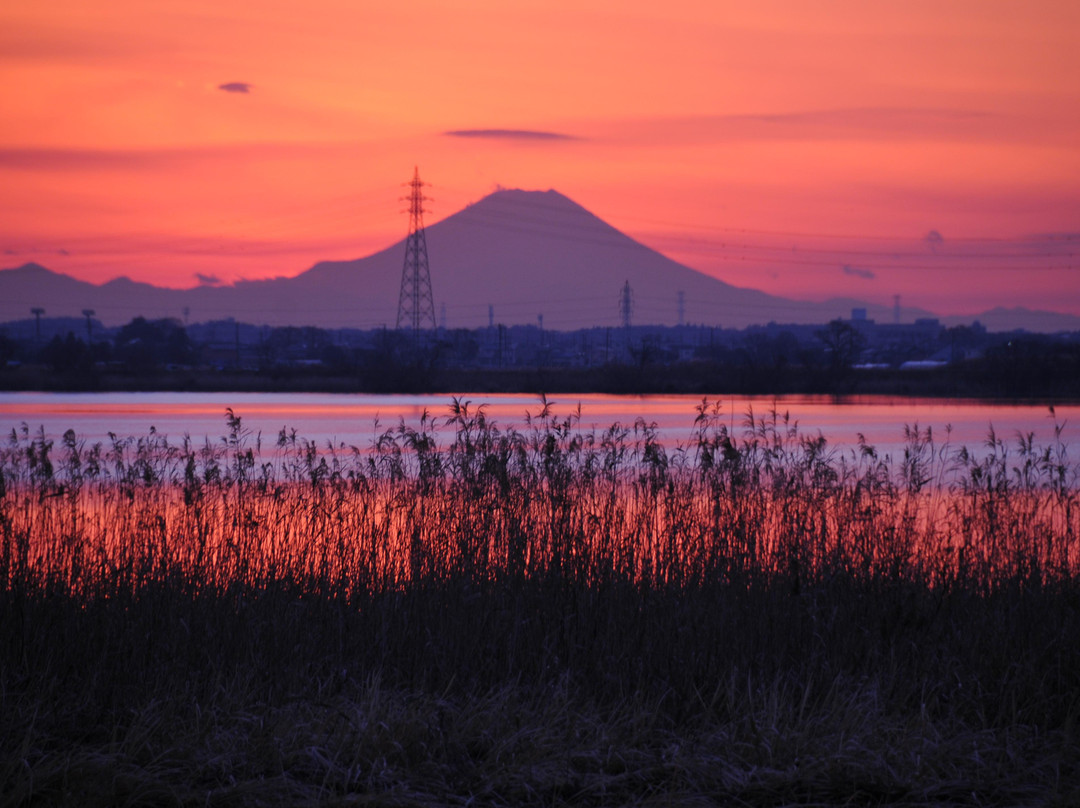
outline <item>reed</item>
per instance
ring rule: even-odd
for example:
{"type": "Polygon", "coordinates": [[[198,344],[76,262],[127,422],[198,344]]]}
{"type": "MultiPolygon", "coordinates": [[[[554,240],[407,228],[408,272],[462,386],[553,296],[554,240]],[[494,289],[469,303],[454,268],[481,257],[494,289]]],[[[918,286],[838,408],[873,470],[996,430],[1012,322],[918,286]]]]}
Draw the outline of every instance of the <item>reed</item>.
{"type": "Polygon", "coordinates": [[[0,454],[0,783],[0,799],[15,804],[67,799],[62,783],[83,783],[82,793],[147,788],[146,802],[194,803],[193,777],[223,801],[264,804],[277,782],[283,803],[332,801],[358,792],[433,804],[486,794],[479,802],[627,804],[661,793],[690,803],[699,795],[756,803],[833,801],[936,802],[971,792],[984,801],[1068,800],[1078,795],[1076,723],[1080,707],[1080,467],[1070,460],[1060,427],[1051,446],[991,434],[976,454],[910,426],[902,457],[883,457],[864,441],[845,453],[800,430],[783,413],[749,414],[734,433],[716,405],[700,404],[689,444],[668,448],[644,421],[593,432],[542,400],[522,428],[503,428],[466,401],[454,399],[446,415],[376,429],[364,446],[318,446],[287,430],[268,448],[229,410],[223,439],[199,444],[152,433],[89,446],[69,431],[57,447],[43,431],[15,430],[0,454]],[[216,754],[220,732],[250,751],[216,754]],[[115,763],[130,774],[103,787],[102,772],[115,763]]]}

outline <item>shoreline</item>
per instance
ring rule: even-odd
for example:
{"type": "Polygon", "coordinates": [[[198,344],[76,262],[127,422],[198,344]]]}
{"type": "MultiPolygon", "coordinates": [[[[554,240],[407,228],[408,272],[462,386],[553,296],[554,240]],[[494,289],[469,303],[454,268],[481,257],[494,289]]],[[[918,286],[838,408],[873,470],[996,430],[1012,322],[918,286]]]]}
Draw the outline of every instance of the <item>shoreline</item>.
{"type": "Polygon", "coordinates": [[[322,371],[318,369],[281,368],[268,371],[188,368],[141,373],[100,372],[92,368],[76,374],[60,374],[36,365],[0,370],[0,392],[190,392],[448,394],[464,390],[477,394],[558,394],[750,396],[820,396],[840,400],[868,396],[879,397],[1005,401],[1055,404],[1080,402],[1080,376],[1067,372],[1057,375],[1040,374],[1037,378],[1004,379],[983,368],[963,366],[913,370],[884,369],[854,370],[837,375],[807,368],[772,369],[754,368],[735,371],[721,366],[701,363],[643,369],[614,365],[591,368],[430,369],[402,367],[380,376],[322,371]]]}

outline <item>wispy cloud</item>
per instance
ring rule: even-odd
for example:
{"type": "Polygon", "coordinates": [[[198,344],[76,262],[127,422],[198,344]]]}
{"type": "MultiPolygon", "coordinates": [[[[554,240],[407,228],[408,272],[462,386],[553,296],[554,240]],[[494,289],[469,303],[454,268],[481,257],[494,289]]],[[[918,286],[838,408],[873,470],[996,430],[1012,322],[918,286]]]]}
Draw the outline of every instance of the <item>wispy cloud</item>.
{"type": "Polygon", "coordinates": [[[215,286],[220,285],[222,281],[219,276],[212,274],[206,274],[199,272],[193,273],[201,286],[215,286]]]}
{"type": "Polygon", "coordinates": [[[218,85],[218,89],[230,93],[248,94],[253,88],[253,84],[246,82],[229,82],[218,85]]]}
{"type": "Polygon", "coordinates": [[[620,121],[607,131],[607,136],[618,140],[658,144],[757,141],[815,141],[848,140],[891,142],[920,140],[964,142],[1037,141],[1057,142],[1062,137],[1063,125],[1047,120],[1034,123],[1028,117],[974,109],[960,109],[901,107],[867,107],[794,111],[769,114],[706,115],[620,121]]]}
{"type": "Polygon", "coordinates": [[[460,138],[494,139],[507,140],[540,141],[566,141],[580,139],[574,136],[562,133],[537,130],[503,129],[466,129],[462,130],[450,130],[442,133],[446,136],[460,138]]]}
{"type": "Polygon", "coordinates": [[[146,26],[129,29],[120,21],[116,24],[107,24],[101,16],[98,20],[99,26],[81,19],[77,22],[64,15],[45,13],[39,21],[26,17],[15,25],[5,25],[0,34],[0,62],[12,60],[59,64],[84,65],[111,63],[126,59],[145,59],[175,49],[177,40],[174,31],[156,30],[146,26]]]}
{"type": "Polygon", "coordinates": [[[903,108],[883,107],[816,110],[777,114],[730,116],[715,120],[716,124],[751,128],[762,134],[772,132],[781,137],[793,134],[799,137],[820,138],[846,137],[851,134],[884,136],[890,138],[981,134],[994,119],[1001,117],[984,111],[925,108],[903,108]]]}
{"type": "Polygon", "coordinates": [[[343,143],[310,141],[312,142],[278,143],[274,142],[207,145],[173,148],[115,149],[0,147],[0,170],[37,171],[101,171],[171,169],[178,167],[189,167],[193,162],[214,161],[234,162],[238,161],[282,158],[297,159],[347,152],[353,146],[343,143]]]}
{"type": "Polygon", "coordinates": [[[39,171],[93,170],[142,167],[150,163],[158,161],[162,155],[161,151],[74,149],[51,148],[0,148],[0,169],[39,171]]]}
{"type": "Polygon", "coordinates": [[[843,274],[850,276],[868,280],[876,279],[876,273],[871,270],[861,268],[849,265],[843,265],[842,270],[843,274]]]}
{"type": "Polygon", "coordinates": [[[1080,242],[1080,232],[1072,232],[1064,231],[1062,232],[1055,232],[1049,233],[1035,234],[1025,237],[1029,240],[1038,240],[1050,242],[1069,242],[1073,243],[1080,242]]]}

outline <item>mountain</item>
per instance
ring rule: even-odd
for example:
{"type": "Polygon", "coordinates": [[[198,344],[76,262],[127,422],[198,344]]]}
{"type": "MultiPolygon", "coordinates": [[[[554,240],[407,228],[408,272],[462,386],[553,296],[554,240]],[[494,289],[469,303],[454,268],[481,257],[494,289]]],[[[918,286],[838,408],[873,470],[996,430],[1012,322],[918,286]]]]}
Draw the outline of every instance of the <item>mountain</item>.
{"type": "MultiPolygon", "coordinates": [[[[487,326],[490,312],[496,324],[535,324],[542,314],[544,327],[557,330],[620,325],[620,294],[626,282],[631,286],[635,324],[676,324],[681,292],[685,322],[737,328],[764,323],[823,323],[837,317],[849,318],[852,308],[866,308],[869,318],[891,323],[893,310],[846,298],[817,303],[795,301],[731,285],[680,264],[626,236],[556,191],[500,190],[425,229],[436,314],[450,328],[487,326]]],[[[25,319],[31,306],[44,306],[48,317],[77,315],[85,308],[93,308],[99,321],[109,326],[127,322],[135,316],[186,318],[194,322],[231,317],[256,324],[370,328],[395,325],[405,247],[404,241],[357,261],[320,262],[296,277],[240,282],[231,286],[166,289],[122,278],[100,285],[85,283],[32,264],[0,272],[0,320],[25,319]]],[[[925,310],[903,309],[903,320],[935,316],[925,310]]],[[[1008,318],[1031,327],[1039,322],[1039,313],[1008,318]]],[[[1061,316],[1062,328],[1080,328],[1080,319],[1061,316]]]]}
{"type": "MultiPolygon", "coordinates": [[[[490,304],[495,322],[535,324],[543,314],[545,327],[562,330],[593,326],[616,326],[621,322],[619,304],[623,284],[630,283],[633,300],[633,322],[641,324],[677,324],[679,292],[683,293],[685,322],[731,327],[770,322],[824,322],[837,316],[848,317],[856,301],[838,300],[820,304],[792,301],[728,284],[680,264],[630,238],[556,191],[536,192],[503,189],[426,229],[426,234],[437,317],[445,304],[447,326],[487,326],[490,304]]],[[[288,282],[295,292],[336,318],[347,300],[362,319],[394,326],[405,249],[403,242],[359,261],[320,263],[288,282]]]]}
{"type": "Polygon", "coordinates": [[[198,290],[179,290],[163,288],[121,277],[99,285],[84,282],[50,270],[36,263],[29,263],[16,268],[0,270],[0,321],[24,320],[34,306],[44,308],[46,317],[80,317],[83,309],[94,309],[96,318],[106,325],[118,325],[129,321],[136,316],[158,317],[169,316],[182,317],[185,297],[198,290]]]}

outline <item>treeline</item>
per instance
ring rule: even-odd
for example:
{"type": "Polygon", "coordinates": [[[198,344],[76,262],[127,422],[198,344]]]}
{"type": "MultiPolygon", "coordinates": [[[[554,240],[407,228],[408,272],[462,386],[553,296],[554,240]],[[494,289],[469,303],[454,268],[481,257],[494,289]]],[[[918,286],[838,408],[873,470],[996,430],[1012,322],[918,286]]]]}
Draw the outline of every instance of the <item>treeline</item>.
{"type": "Polygon", "coordinates": [[[892,326],[888,332],[862,329],[857,322],[837,320],[821,326],[769,326],[738,331],[699,327],[612,329],[597,328],[571,332],[546,332],[536,327],[441,330],[417,335],[389,329],[358,330],[299,327],[269,328],[228,321],[184,326],[179,320],[136,318],[121,328],[57,332],[48,339],[7,336],[0,328],[0,389],[106,390],[254,390],[372,392],[592,392],[627,393],[897,395],[1039,399],[1074,398],[1080,395],[1080,340],[1077,335],[993,334],[973,327],[892,326]]]}

